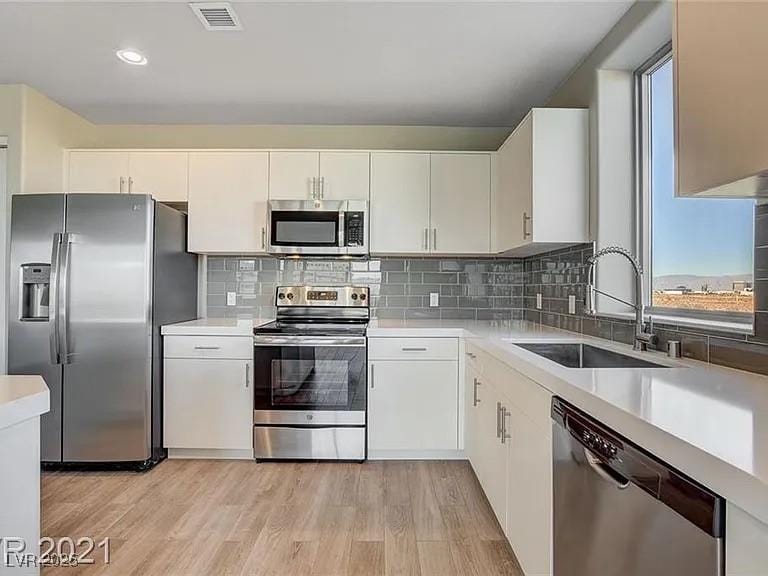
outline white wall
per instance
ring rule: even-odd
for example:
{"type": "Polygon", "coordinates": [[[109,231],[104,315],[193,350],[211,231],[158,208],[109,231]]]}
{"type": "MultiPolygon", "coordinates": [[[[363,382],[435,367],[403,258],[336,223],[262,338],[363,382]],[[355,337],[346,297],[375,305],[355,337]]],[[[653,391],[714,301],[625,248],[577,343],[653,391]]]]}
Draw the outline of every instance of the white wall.
{"type": "MultiPolygon", "coordinates": [[[[547,105],[553,107],[588,107],[590,111],[590,234],[598,248],[616,244],[636,251],[636,227],[633,147],[634,71],[658,50],[671,40],[673,8],[672,2],[636,2],[586,59],[553,94],[547,105]]],[[[634,286],[629,264],[609,255],[597,267],[597,283],[600,289],[624,299],[632,300],[634,286]]],[[[606,298],[598,297],[598,310],[603,313],[622,312],[627,308],[606,298]]]]}

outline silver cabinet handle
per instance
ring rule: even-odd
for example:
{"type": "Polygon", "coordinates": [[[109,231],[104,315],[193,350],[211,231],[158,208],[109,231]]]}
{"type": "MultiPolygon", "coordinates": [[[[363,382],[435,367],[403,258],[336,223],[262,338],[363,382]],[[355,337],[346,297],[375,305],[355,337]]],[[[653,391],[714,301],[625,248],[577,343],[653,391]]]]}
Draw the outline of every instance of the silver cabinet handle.
{"type": "Polygon", "coordinates": [[[218,346],[195,346],[194,349],[197,350],[218,350],[221,348],[218,346]]]}
{"type": "Polygon", "coordinates": [[[436,250],[437,248],[437,228],[434,228],[433,231],[433,235],[432,250],[436,250]]]}
{"type": "Polygon", "coordinates": [[[51,324],[50,339],[50,355],[52,364],[61,364],[59,332],[59,315],[58,311],[59,295],[59,266],[60,264],[62,233],[54,233],[52,244],[51,266],[49,292],[49,320],[51,324]]]}
{"type": "Polygon", "coordinates": [[[124,176],[120,176],[119,181],[119,191],[121,194],[124,193],[125,183],[125,178],[124,176]]]}
{"type": "Polygon", "coordinates": [[[323,175],[319,179],[319,193],[320,199],[324,199],[325,189],[325,180],[323,175]]]}
{"type": "Polygon", "coordinates": [[[502,419],[501,415],[502,407],[500,402],[497,402],[496,419],[496,439],[501,438],[502,432],[502,425],[501,421],[502,419]]]}
{"type": "Polygon", "coordinates": [[[480,398],[478,396],[477,389],[480,384],[481,386],[481,382],[479,382],[477,378],[473,378],[473,406],[477,407],[477,404],[481,402],[480,398]]]}
{"type": "Polygon", "coordinates": [[[522,218],[523,224],[523,239],[527,238],[531,236],[531,232],[528,229],[528,224],[531,220],[531,217],[526,213],[528,212],[523,212],[522,218]]]}
{"type": "Polygon", "coordinates": [[[245,387],[248,388],[250,383],[250,364],[246,362],[245,379],[245,387]]]}
{"type": "Polygon", "coordinates": [[[476,359],[476,354],[469,352],[464,353],[470,358],[472,359],[476,359]]]}
{"type": "Polygon", "coordinates": [[[317,198],[317,188],[316,177],[312,177],[310,180],[311,191],[310,189],[311,196],[312,200],[317,198]]]}
{"type": "Polygon", "coordinates": [[[509,417],[510,413],[504,406],[501,406],[501,433],[500,435],[501,443],[504,444],[506,443],[506,440],[511,439],[511,435],[507,434],[506,419],[508,415],[509,417]]]}
{"type": "Polygon", "coordinates": [[[427,347],[402,347],[401,350],[405,352],[416,352],[427,351],[427,347]]]}
{"type": "Polygon", "coordinates": [[[129,194],[132,193],[133,179],[129,175],[128,180],[128,192],[129,194]]]}
{"type": "Polygon", "coordinates": [[[424,250],[427,251],[429,250],[429,229],[424,227],[423,246],[424,250]]]}
{"type": "Polygon", "coordinates": [[[262,249],[266,249],[266,228],[262,226],[261,231],[261,245],[262,249]]]}
{"type": "Polygon", "coordinates": [[[373,389],[374,389],[375,385],[375,381],[374,376],[375,365],[373,364],[370,365],[371,371],[371,377],[370,388],[373,389]]]}

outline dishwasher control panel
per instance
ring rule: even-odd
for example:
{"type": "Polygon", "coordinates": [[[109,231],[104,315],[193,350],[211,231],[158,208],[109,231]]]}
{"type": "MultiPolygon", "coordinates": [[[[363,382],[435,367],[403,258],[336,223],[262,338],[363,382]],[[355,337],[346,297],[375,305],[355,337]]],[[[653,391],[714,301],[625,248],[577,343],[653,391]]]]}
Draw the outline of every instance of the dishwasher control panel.
{"type": "Polygon", "coordinates": [[[618,448],[601,436],[589,430],[583,429],[581,432],[581,438],[585,445],[593,452],[601,456],[609,461],[615,458],[618,452],[618,448]]]}

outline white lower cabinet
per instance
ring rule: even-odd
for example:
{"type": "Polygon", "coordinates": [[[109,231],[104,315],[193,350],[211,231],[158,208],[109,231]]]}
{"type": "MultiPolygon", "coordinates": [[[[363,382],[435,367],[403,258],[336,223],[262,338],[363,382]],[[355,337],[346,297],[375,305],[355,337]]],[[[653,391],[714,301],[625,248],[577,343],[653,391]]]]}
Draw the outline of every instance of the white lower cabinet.
{"type": "MultiPolygon", "coordinates": [[[[467,455],[489,502],[526,575],[538,576],[551,575],[552,534],[552,513],[551,432],[548,402],[542,400],[542,388],[516,371],[484,355],[482,362],[468,359],[465,374],[466,423],[465,428],[465,443],[467,455]]],[[[468,349],[468,357],[477,359],[476,351],[468,349]]]]}
{"type": "Polygon", "coordinates": [[[214,457],[219,450],[222,456],[246,456],[253,448],[253,359],[241,351],[252,351],[251,339],[239,337],[216,338],[209,345],[201,337],[171,336],[176,342],[165,347],[176,357],[166,356],[164,360],[164,446],[171,451],[171,455],[209,456],[214,457]],[[211,351],[222,354],[210,358],[211,351]],[[190,340],[189,346],[185,346],[185,340],[190,340]],[[199,357],[192,356],[199,351],[199,357]]]}
{"type": "Polygon", "coordinates": [[[370,338],[369,344],[368,391],[368,446],[371,457],[413,457],[459,451],[459,403],[458,340],[454,338],[370,338]]]}
{"type": "Polygon", "coordinates": [[[768,526],[734,505],[728,503],[726,511],[726,576],[757,576],[766,574],[768,565],[768,526]]]}
{"type": "Polygon", "coordinates": [[[369,369],[368,420],[369,450],[394,450],[411,451],[454,450],[458,449],[458,367],[456,361],[371,361],[369,369]]]}

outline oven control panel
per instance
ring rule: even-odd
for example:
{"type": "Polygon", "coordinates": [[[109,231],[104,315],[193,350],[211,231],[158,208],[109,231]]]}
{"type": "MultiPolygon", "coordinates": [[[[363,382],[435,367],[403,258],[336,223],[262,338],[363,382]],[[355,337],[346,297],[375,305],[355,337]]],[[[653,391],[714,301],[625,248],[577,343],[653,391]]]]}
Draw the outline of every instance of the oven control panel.
{"type": "Polygon", "coordinates": [[[320,287],[308,286],[279,286],[276,291],[276,306],[280,307],[293,306],[355,307],[369,307],[369,287],[343,286],[320,287]]]}

